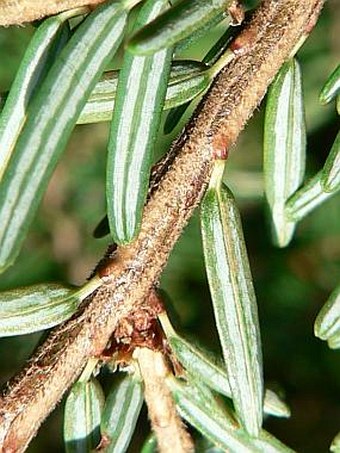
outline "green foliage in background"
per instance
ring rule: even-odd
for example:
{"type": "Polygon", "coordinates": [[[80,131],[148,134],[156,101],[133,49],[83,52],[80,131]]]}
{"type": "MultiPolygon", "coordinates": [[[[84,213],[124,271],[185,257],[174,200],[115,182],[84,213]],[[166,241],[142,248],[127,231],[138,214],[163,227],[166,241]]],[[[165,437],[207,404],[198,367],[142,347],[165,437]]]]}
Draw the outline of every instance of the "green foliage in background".
{"type": "MultiPolygon", "coordinates": [[[[172,298],[174,315],[161,315],[159,320],[173,355],[185,370],[182,376],[170,376],[167,382],[179,413],[190,427],[198,451],[292,451],[288,446],[301,451],[325,451],[334,439],[332,449],[337,452],[336,434],[340,429],[340,355],[314,338],[313,327],[316,318],[315,334],[335,349],[340,347],[340,198],[340,154],[339,123],[335,105],[340,106],[339,44],[331,41],[330,32],[335,33],[338,7],[333,1],[324,12],[313,34],[298,54],[281,68],[268,93],[265,107],[255,115],[227,163],[216,161],[212,179],[201,205],[174,250],[161,281],[161,288],[172,298]]],[[[0,122],[0,269],[0,337],[0,353],[4,382],[29,355],[46,330],[70,317],[84,298],[101,285],[97,277],[82,284],[110,242],[129,243],[138,233],[152,165],[164,154],[221,67],[228,61],[229,18],[222,13],[229,2],[197,2],[191,7],[180,1],[171,7],[164,0],[107,2],[87,16],[82,9],[47,19],[36,28],[0,30],[0,43],[4,63],[0,69],[0,86],[3,92],[0,122]],[[94,240],[91,234],[101,218],[107,216],[110,235],[94,240]]],[[[125,369],[113,365],[100,367],[90,361],[66,398],[63,418],[65,451],[89,451],[97,446],[102,436],[109,440],[107,451],[155,451],[156,441],[148,429],[143,404],[143,383],[133,360],[125,369]],[[142,435],[133,428],[143,426],[142,435]]],[[[33,451],[63,448],[59,434],[50,440],[62,415],[57,413],[29,448],[33,451]]]]}

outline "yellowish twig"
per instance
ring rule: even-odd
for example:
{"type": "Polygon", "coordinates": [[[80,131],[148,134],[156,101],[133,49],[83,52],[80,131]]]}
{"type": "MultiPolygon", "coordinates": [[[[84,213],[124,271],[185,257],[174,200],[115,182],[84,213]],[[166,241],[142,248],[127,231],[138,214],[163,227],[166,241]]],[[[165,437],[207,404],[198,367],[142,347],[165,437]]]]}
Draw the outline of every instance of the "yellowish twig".
{"type": "Polygon", "coordinates": [[[140,372],[144,382],[144,396],[148,409],[148,413],[152,428],[157,438],[158,449],[160,453],[188,453],[194,450],[192,441],[181,420],[177,413],[175,405],[170,392],[166,385],[165,380],[170,371],[162,353],[146,348],[137,348],[134,353],[134,357],[137,361],[139,366],[140,372]]]}

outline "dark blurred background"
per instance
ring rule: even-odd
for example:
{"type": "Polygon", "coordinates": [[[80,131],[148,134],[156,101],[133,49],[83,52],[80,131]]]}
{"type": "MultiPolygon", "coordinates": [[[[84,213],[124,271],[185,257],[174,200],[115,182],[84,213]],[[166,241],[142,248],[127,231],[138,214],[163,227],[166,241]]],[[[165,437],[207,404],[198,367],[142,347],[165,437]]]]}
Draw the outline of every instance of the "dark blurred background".
{"type": "MultiPolygon", "coordinates": [[[[333,351],[313,336],[313,323],[319,310],[340,280],[340,195],[336,196],[317,209],[299,224],[294,239],[288,248],[280,250],[272,246],[263,195],[262,173],[262,141],[263,109],[259,109],[249,123],[231,156],[224,179],[235,193],[241,212],[258,301],[262,334],[266,383],[283,394],[293,411],[290,420],[269,418],[264,427],[293,448],[302,452],[327,452],[331,441],[340,429],[340,351],[333,351]]],[[[104,183],[108,123],[95,125],[77,126],[64,155],[55,172],[22,252],[16,262],[0,279],[0,290],[47,281],[82,284],[104,252],[109,239],[94,239],[91,233],[105,211],[104,183]]],[[[308,131],[308,150],[307,177],[316,173],[322,165],[340,126],[334,104],[324,107],[318,103],[319,90],[327,77],[339,62],[340,52],[340,2],[334,0],[328,2],[317,26],[298,55],[302,66],[308,131]]],[[[211,350],[218,352],[219,348],[213,320],[202,255],[198,217],[196,213],[173,252],[162,278],[162,286],[172,299],[180,320],[183,331],[211,350]]],[[[0,29],[0,91],[8,90],[24,51],[34,30],[32,26],[0,29]]],[[[0,379],[2,384],[21,367],[36,345],[41,334],[36,334],[0,340],[0,379]]],[[[41,429],[38,436],[29,447],[29,452],[62,451],[62,403],[41,429]]],[[[194,48],[188,49],[184,57],[201,58],[214,36],[207,36],[194,48]]],[[[147,435],[147,423],[145,419],[129,451],[140,451],[139,440],[147,435]]],[[[160,138],[159,153],[163,152],[180,129],[180,124],[171,136],[160,138]]]]}

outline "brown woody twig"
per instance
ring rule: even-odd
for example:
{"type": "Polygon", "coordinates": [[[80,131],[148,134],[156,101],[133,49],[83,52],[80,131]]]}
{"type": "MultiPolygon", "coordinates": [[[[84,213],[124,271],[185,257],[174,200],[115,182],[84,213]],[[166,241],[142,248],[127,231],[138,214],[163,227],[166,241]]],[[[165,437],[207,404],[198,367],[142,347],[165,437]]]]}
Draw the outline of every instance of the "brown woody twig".
{"type": "Polygon", "coordinates": [[[283,63],[289,56],[303,34],[307,33],[317,17],[324,0],[264,0],[248,24],[231,46],[237,57],[218,76],[183,133],[173,146],[177,156],[151,197],[145,209],[141,231],[136,240],[128,246],[119,248],[116,257],[108,262],[101,274],[107,282],[92,296],[84,310],[70,321],[55,329],[21,372],[10,384],[7,392],[0,402],[0,444],[3,452],[19,452],[24,450],[42,422],[59,401],[66,390],[78,376],[89,357],[101,354],[119,321],[144,303],[152,285],[158,278],[176,241],[201,198],[209,179],[213,163],[213,155],[230,149],[252,113],[264,96],[268,86],[283,63]]]}
{"type": "Polygon", "coordinates": [[[105,1],[106,0],[0,0],[0,26],[18,25],[37,20],[47,16],[55,14],[82,6],[95,6],[105,1]]]}

